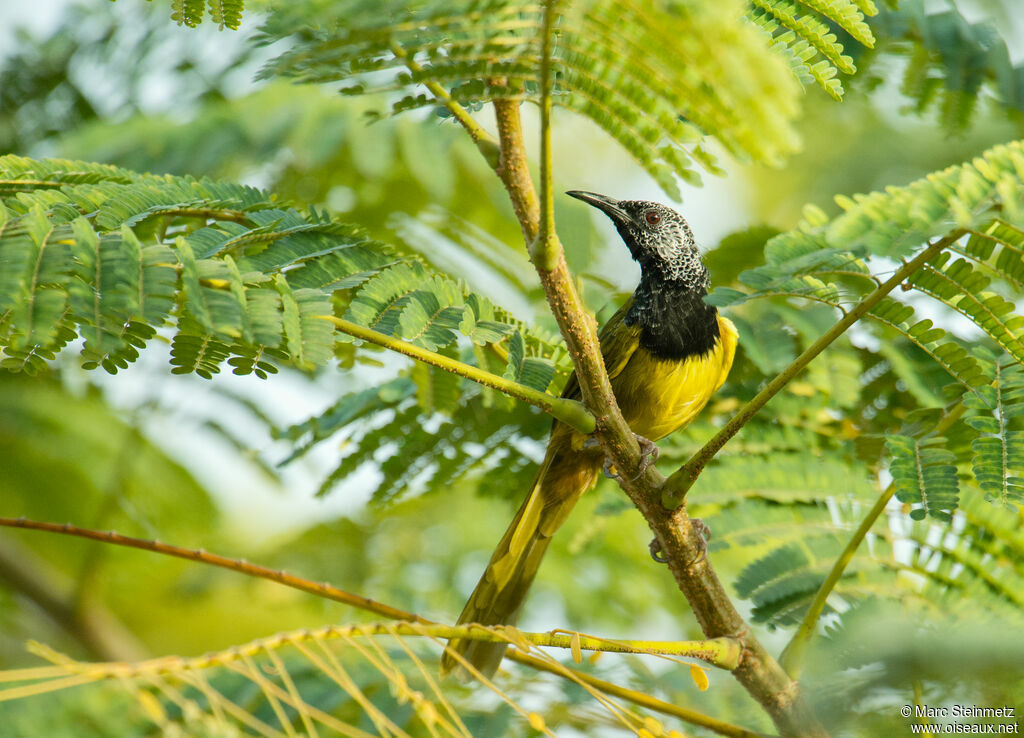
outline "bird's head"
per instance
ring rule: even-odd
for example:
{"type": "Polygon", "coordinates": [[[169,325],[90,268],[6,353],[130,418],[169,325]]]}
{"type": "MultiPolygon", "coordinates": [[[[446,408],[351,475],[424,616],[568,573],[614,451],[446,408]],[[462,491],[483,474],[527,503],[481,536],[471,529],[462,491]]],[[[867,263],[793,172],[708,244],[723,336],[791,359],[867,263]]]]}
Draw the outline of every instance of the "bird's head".
{"type": "Polygon", "coordinates": [[[567,194],[599,209],[611,219],[646,277],[679,283],[692,289],[707,289],[708,277],[691,229],[683,217],[674,210],[658,203],[639,200],[619,200],[586,191],[568,191],[567,194]]]}

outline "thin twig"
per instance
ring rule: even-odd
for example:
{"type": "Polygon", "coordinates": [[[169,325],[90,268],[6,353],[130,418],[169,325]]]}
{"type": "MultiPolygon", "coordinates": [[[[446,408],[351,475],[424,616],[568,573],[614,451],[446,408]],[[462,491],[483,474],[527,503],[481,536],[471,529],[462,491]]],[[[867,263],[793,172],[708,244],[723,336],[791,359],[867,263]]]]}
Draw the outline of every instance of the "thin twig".
{"type": "MultiPolygon", "coordinates": [[[[158,542],[133,538],[110,532],[88,530],[65,524],[48,523],[24,519],[0,518],[0,526],[28,529],[75,536],[174,556],[263,578],[315,595],[341,602],[395,620],[404,621],[413,633],[421,632],[422,626],[438,626],[435,622],[370,599],[349,593],[324,583],[317,583],[280,571],[194,549],[188,549],[158,542]]],[[[574,680],[581,680],[611,695],[632,701],[643,707],[708,728],[720,734],[740,738],[753,738],[759,734],[595,677],[567,666],[558,671],[542,660],[512,649],[507,657],[528,666],[574,680]]],[[[17,681],[51,679],[54,675],[51,667],[17,670],[17,681]]],[[[508,636],[488,635],[485,629],[468,625],[458,635],[463,638],[509,640],[508,636]]],[[[112,673],[103,672],[102,678],[137,673],[136,665],[122,663],[108,665],[112,673]]],[[[157,672],[185,661],[177,656],[146,661],[157,672]]],[[[558,647],[572,647],[572,637],[564,634],[523,634],[516,631],[517,636],[534,636],[541,640],[552,637],[555,646],[560,639],[568,637],[570,643],[558,647]]],[[[216,663],[212,654],[189,661],[191,668],[202,668],[216,663]]],[[[279,635],[250,644],[258,651],[283,638],[279,635]]],[[[233,658],[251,652],[244,646],[225,651],[233,658]]],[[[737,644],[721,639],[723,654],[730,654],[737,644]]],[[[377,627],[383,627],[385,632],[394,625],[386,626],[349,626],[365,633],[377,627]]],[[[341,633],[335,625],[321,630],[326,633],[341,633]]],[[[723,667],[727,666],[733,655],[726,655],[722,662],[723,667]]],[[[35,688],[39,693],[51,691],[52,690],[42,686],[35,688]]],[[[321,631],[302,631],[306,637],[321,631]]],[[[77,676],[74,683],[86,683],[77,676]]],[[[4,681],[4,672],[0,672],[0,681],[4,681]]],[[[621,645],[629,641],[614,641],[621,645]]]]}
{"type": "Polygon", "coordinates": [[[584,434],[592,433],[596,427],[594,416],[578,401],[557,397],[432,351],[417,346],[408,342],[334,316],[318,316],[330,322],[341,332],[397,352],[504,393],[545,410],[554,417],[584,434]]]}
{"type": "MultiPolygon", "coordinates": [[[[678,705],[666,702],[641,691],[630,689],[596,677],[586,672],[572,670],[574,680],[580,680],[612,696],[628,700],[639,706],[672,716],[692,724],[704,727],[716,733],[734,738],[765,738],[762,734],[739,727],[678,705]]],[[[542,659],[521,652],[513,648],[508,651],[506,658],[535,669],[565,677],[560,671],[542,659]]]]}
{"type": "MultiPolygon", "coordinates": [[[[174,546],[160,542],[134,538],[108,531],[98,531],[75,526],[24,519],[0,518],[0,526],[28,529],[75,536],[179,557],[271,580],[305,592],[337,601],[396,620],[412,622],[430,626],[432,635],[446,639],[459,638],[503,643],[509,639],[489,629],[472,624],[460,626],[447,626],[323,583],[318,583],[278,570],[273,570],[245,561],[211,554],[205,551],[174,546]]],[[[739,643],[725,638],[702,641],[660,641],[608,639],[571,632],[532,633],[509,629],[515,636],[538,646],[608,652],[681,656],[697,658],[717,667],[729,670],[735,667],[739,659],[739,643]]],[[[385,626],[378,625],[350,626],[354,635],[371,635],[387,632],[385,626]]],[[[399,627],[399,633],[416,635],[420,631],[410,627],[403,629],[399,627]]]]}
{"type": "Polygon", "coordinates": [[[550,0],[545,3],[541,41],[541,69],[540,73],[541,91],[540,111],[541,123],[540,162],[540,227],[536,240],[530,246],[530,256],[538,271],[554,271],[563,255],[560,244],[556,241],[554,221],[551,133],[551,116],[552,110],[551,87],[551,49],[554,15],[554,3],[550,0]]]}
{"type": "Polygon", "coordinates": [[[129,537],[110,531],[98,531],[65,524],[52,523],[19,518],[0,517],[0,526],[42,531],[74,536],[173,556],[231,570],[251,576],[267,579],[302,591],[369,611],[387,618],[402,620],[423,620],[414,615],[364,597],[346,592],[326,583],[317,583],[277,570],[199,550],[180,547],[160,542],[129,537]]]}
{"type": "MultiPolygon", "coordinates": [[[[781,665],[794,680],[799,678],[806,655],[806,650],[828,598],[842,576],[867,534],[884,511],[895,492],[895,484],[890,483],[880,496],[861,522],[843,551],[834,563],[829,573],[814,597],[799,627],[783,651],[779,660],[781,665]]],[[[963,403],[959,403],[936,424],[934,435],[941,435],[962,417],[966,409],[963,403]]]]}
{"type": "MultiPolygon", "coordinates": [[[[436,82],[427,80],[422,83],[429,90],[436,100],[445,106],[456,120],[465,128],[480,151],[493,167],[497,167],[498,153],[498,145],[494,138],[482,127],[458,101],[454,100],[445,88],[436,82]]],[[[421,73],[423,69],[398,43],[392,43],[391,50],[395,57],[401,59],[408,69],[415,74],[421,73]]]]}
{"type": "Polygon", "coordinates": [[[771,399],[804,369],[815,358],[908,277],[922,267],[932,258],[964,235],[964,231],[958,230],[944,238],[940,239],[923,250],[913,259],[906,263],[887,280],[851,309],[836,323],[779,374],[740,410],[723,428],[668,479],[663,488],[663,502],[668,509],[679,505],[690,488],[708,463],[727,442],[771,399]]]}

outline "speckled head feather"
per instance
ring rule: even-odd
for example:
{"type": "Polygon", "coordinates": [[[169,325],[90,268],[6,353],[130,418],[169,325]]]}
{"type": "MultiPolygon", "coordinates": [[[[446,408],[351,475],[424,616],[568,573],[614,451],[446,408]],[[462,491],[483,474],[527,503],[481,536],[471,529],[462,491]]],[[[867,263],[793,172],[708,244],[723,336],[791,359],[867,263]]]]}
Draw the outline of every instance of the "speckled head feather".
{"type": "Polygon", "coordinates": [[[654,202],[634,200],[620,201],[590,192],[570,191],[569,195],[599,209],[611,218],[633,257],[641,266],[641,278],[624,318],[625,325],[641,327],[640,344],[658,359],[680,360],[691,355],[703,355],[712,350],[719,340],[720,333],[716,309],[703,301],[709,287],[709,278],[691,230],[683,217],[670,208],[654,202]]]}
{"type": "Polygon", "coordinates": [[[640,264],[645,277],[680,283],[691,289],[707,291],[708,275],[692,232],[685,219],[673,209],[655,202],[638,200],[617,200],[594,193],[579,191],[570,191],[566,193],[601,210],[612,220],[635,260],[640,264]]]}

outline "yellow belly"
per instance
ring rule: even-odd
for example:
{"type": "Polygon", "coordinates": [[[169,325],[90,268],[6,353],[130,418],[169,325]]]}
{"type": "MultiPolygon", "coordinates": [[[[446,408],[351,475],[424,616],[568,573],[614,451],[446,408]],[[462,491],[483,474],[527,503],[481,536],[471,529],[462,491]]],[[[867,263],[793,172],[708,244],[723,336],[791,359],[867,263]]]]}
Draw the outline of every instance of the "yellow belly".
{"type": "Polygon", "coordinates": [[[634,351],[627,365],[612,381],[612,386],[623,415],[634,432],[651,440],[657,440],[689,424],[707,403],[712,395],[724,382],[732,365],[737,341],[735,326],[726,318],[719,316],[720,338],[711,351],[702,355],[690,357],[682,361],[658,359],[642,349],[634,351]]]}

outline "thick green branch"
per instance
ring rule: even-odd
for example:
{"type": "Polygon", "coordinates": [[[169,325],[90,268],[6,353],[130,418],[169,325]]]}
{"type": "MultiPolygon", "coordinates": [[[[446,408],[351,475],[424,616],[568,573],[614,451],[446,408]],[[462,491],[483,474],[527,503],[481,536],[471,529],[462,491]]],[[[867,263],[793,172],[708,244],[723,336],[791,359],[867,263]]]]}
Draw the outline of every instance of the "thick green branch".
{"type": "Polygon", "coordinates": [[[885,282],[878,287],[847,313],[831,328],[809,347],[741,409],[723,428],[668,479],[663,489],[663,504],[669,509],[679,505],[690,488],[708,463],[727,442],[771,399],[803,370],[808,364],[866,314],[886,296],[946,247],[963,236],[964,231],[960,230],[933,243],[900,268],[885,282]]]}
{"type": "MultiPolygon", "coordinates": [[[[863,519],[844,549],[833,565],[829,573],[816,594],[798,629],[780,657],[780,662],[790,676],[795,679],[799,678],[806,654],[806,650],[828,598],[842,576],[867,534],[884,511],[895,492],[895,485],[890,483],[863,519]]],[[[940,436],[962,417],[967,408],[960,402],[938,422],[933,432],[940,436]]]]}
{"type": "Polygon", "coordinates": [[[320,316],[333,324],[338,330],[354,337],[367,341],[494,389],[541,408],[556,418],[585,434],[593,433],[596,426],[594,416],[578,401],[556,397],[489,372],[417,346],[408,342],[333,316],[320,316]]]}

